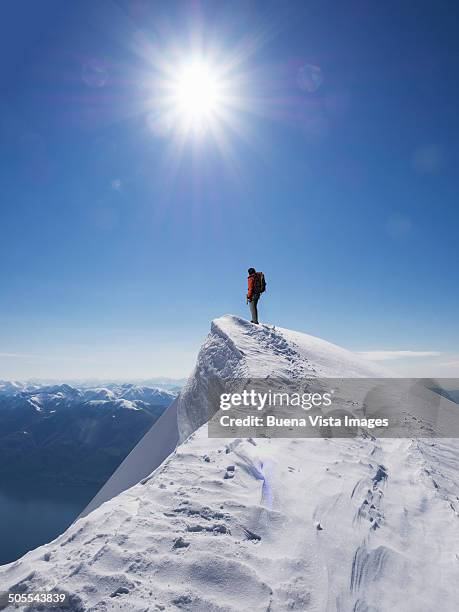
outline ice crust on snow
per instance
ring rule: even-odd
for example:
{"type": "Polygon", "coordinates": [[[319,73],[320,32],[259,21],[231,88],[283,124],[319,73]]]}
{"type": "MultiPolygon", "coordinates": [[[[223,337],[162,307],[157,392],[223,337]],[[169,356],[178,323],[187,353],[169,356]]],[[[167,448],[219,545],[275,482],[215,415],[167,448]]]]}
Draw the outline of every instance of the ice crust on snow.
{"type": "Polygon", "coordinates": [[[368,436],[349,439],[208,439],[205,418],[206,381],[211,374],[228,377],[300,377],[309,376],[352,377],[375,376],[374,369],[352,353],[317,338],[279,328],[256,327],[237,317],[226,316],[216,320],[198,356],[196,367],[182,393],[126,460],[117,487],[127,471],[132,479],[141,472],[141,461],[148,463],[142,481],[96,508],[54,541],[31,552],[15,562],[0,568],[0,590],[64,590],[71,595],[71,610],[177,610],[225,612],[308,610],[331,612],[457,610],[459,602],[459,443],[449,439],[375,439],[368,436]]]}

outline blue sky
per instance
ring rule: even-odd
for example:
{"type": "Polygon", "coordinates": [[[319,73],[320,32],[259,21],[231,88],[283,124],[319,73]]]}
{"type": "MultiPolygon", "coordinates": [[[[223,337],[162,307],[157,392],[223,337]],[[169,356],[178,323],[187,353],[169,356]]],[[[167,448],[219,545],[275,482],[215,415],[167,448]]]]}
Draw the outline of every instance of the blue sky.
{"type": "Polygon", "coordinates": [[[245,316],[246,269],[251,265],[265,272],[269,289],[261,304],[261,320],[317,335],[356,351],[376,352],[401,372],[450,376],[459,375],[458,200],[458,10],[433,2],[344,3],[318,2],[68,2],[6,2],[2,4],[0,124],[1,229],[0,378],[186,376],[213,318],[227,312],[245,316]],[[158,58],[186,59],[199,39],[203,58],[211,55],[221,62],[238,57],[231,79],[243,103],[221,128],[222,141],[218,144],[210,131],[184,138],[180,149],[173,134],[156,130],[158,58]],[[311,70],[320,76],[318,82],[311,81],[311,70]]]}

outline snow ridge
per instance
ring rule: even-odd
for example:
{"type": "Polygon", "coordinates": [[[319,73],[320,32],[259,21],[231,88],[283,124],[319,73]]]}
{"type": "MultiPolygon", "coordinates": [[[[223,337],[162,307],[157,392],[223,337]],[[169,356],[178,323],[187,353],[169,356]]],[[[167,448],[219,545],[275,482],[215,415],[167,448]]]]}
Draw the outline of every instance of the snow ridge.
{"type": "MultiPolygon", "coordinates": [[[[172,431],[184,441],[151,475],[84,517],[53,542],[0,569],[0,590],[65,590],[71,596],[71,609],[104,611],[185,610],[192,612],[280,612],[290,610],[325,612],[416,612],[430,610],[456,611],[459,600],[458,528],[459,448],[457,440],[376,439],[368,435],[352,439],[209,439],[203,420],[207,376],[218,374],[228,377],[269,376],[362,376],[374,370],[348,351],[297,332],[253,326],[240,318],[226,316],[216,320],[199,354],[196,367],[181,396],[167,412],[172,431]]],[[[152,435],[148,441],[151,453],[161,439],[152,435]]]]}
{"type": "Polygon", "coordinates": [[[180,440],[183,441],[198,428],[207,421],[209,412],[210,390],[210,381],[218,377],[228,380],[234,378],[242,378],[247,376],[248,369],[244,354],[236,345],[230,336],[216,320],[211,323],[211,331],[199,352],[194,370],[183,389],[177,401],[177,415],[180,440]]]}

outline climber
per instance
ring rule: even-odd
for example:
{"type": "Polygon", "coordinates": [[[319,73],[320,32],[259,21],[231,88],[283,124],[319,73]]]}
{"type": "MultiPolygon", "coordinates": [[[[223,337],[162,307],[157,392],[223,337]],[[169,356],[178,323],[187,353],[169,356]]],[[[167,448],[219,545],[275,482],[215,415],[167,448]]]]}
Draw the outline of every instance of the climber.
{"type": "Polygon", "coordinates": [[[250,306],[251,318],[252,323],[258,324],[258,311],[257,306],[260,296],[266,289],[266,284],[263,272],[258,272],[252,267],[248,269],[248,285],[247,302],[250,306]]]}

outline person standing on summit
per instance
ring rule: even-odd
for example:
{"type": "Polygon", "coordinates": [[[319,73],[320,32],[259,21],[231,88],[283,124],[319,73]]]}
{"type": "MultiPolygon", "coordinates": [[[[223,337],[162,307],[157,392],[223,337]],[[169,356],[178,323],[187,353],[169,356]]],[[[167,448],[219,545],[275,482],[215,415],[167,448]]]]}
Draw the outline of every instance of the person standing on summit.
{"type": "Polygon", "coordinates": [[[257,306],[260,295],[266,290],[266,284],[263,272],[258,272],[252,267],[248,269],[248,284],[247,303],[249,304],[251,315],[251,322],[257,324],[259,323],[258,318],[258,311],[257,306]]]}

